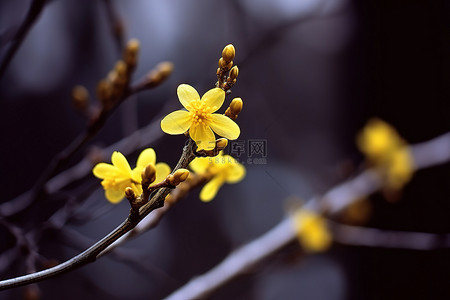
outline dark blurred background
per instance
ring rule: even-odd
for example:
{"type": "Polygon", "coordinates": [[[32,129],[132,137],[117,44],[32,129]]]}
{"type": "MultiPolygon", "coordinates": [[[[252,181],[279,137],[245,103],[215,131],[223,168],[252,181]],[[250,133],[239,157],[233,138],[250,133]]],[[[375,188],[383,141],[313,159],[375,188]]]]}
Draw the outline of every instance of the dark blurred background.
{"type": "MultiPolygon", "coordinates": [[[[124,37],[140,39],[141,50],[136,80],[162,60],[172,61],[176,68],[169,80],[156,89],[143,92],[123,103],[90,145],[78,153],[71,166],[84,157],[92,146],[106,147],[172,110],[160,111],[170,101],[177,108],[176,87],[181,83],[191,84],[202,94],[214,86],[217,61],[224,46],[233,42],[237,52],[235,62],[241,71],[231,97],[243,97],[244,109],[238,120],[242,133],[239,140],[267,140],[267,164],[246,164],[247,176],[240,184],[224,186],[211,204],[198,201],[198,190],[175,206],[156,228],[124,246],[122,256],[106,257],[79,270],[39,283],[42,299],[160,299],[196,275],[202,274],[217,264],[232,250],[267,231],[283,218],[290,196],[306,198],[325,191],[348,176],[342,169],[360,170],[362,159],[354,143],[355,135],[370,117],[379,117],[392,124],[410,144],[424,141],[450,131],[450,3],[444,0],[432,1],[260,0],[226,1],[137,0],[110,2],[124,25],[124,37]]],[[[121,54],[111,32],[104,0],[54,0],[47,3],[0,82],[0,126],[2,142],[0,157],[1,202],[5,202],[27,191],[56,154],[85,128],[86,121],[75,113],[70,101],[72,86],[82,83],[94,95],[97,82],[107,74],[121,54]]],[[[260,266],[216,292],[211,299],[449,299],[450,253],[447,249],[427,251],[368,248],[336,243],[326,254],[304,256],[297,245],[292,245],[260,266]]],[[[10,217],[7,221],[29,230],[37,226],[76,193],[90,194],[93,186],[98,187],[87,199],[79,200],[73,209],[76,216],[60,230],[44,230],[39,239],[39,252],[46,258],[62,261],[78,253],[117,226],[128,214],[128,202],[112,205],[105,200],[98,180],[90,176],[33,206],[33,211],[10,217]]],[[[395,203],[389,202],[380,193],[371,197],[372,213],[365,226],[385,229],[442,233],[450,233],[450,165],[446,165],[418,172],[395,203]]],[[[0,4],[1,55],[3,60],[8,44],[8,33],[20,24],[31,1],[2,0],[0,4]]],[[[185,137],[165,135],[149,146],[156,150],[158,160],[176,165],[185,137]]],[[[11,265],[0,274],[1,279],[26,273],[21,256],[17,255],[11,265]]],[[[0,231],[3,252],[14,246],[14,239],[3,225],[0,231]]],[[[27,289],[20,288],[0,293],[0,299],[19,299],[27,289]]],[[[140,149],[128,158],[133,164],[140,149]]]]}

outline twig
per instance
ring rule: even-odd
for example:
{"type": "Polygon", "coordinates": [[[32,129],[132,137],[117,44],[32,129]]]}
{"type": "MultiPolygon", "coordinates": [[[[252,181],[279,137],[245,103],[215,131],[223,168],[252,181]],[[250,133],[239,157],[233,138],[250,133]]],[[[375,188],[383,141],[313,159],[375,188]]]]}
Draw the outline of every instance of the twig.
{"type": "MultiPolygon", "coordinates": [[[[160,278],[161,283],[167,284],[167,281],[172,281],[172,287],[174,279],[172,278],[160,268],[153,265],[152,263],[153,257],[150,257],[149,253],[142,250],[138,251],[130,249],[115,248],[109,255],[109,257],[119,262],[126,263],[138,270],[146,271],[146,275],[150,275],[152,280],[160,278]]],[[[95,240],[85,236],[76,231],[65,228],[62,233],[62,237],[61,238],[66,245],[79,251],[87,247],[95,242],[95,240]]],[[[160,209],[153,211],[153,213],[160,211],[160,209]]],[[[97,259],[101,256],[100,254],[97,259]]],[[[102,254],[106,252],[102,252],[102,254]]]]}
{"type": "MultiPolygon", "coordinates": [[[[2,281],[0,281],[0,290],[3,290],[33,283],[73,270],[89,263],[93,262],[97,259],[99,254],[115,241],[132,229],[146,216],[152,211],[163,206],[165,198],[170,191],[170,188],[163,188],[158,190],[148,203],[141,207],[139,215],[135,219],[128,218],[114,230],[85,251],[74,257],[54,267],[38,272],[2,281]]],[[[191,161],[195,158],[192,148],[194,144],[193,140],[189,140],[187,144],[184,146],[182,154],[179,161],[174,169],[172,173],[181,168],[186,168],[191,161]]]]}
{"type": "Polygon", "coordinates": [[[171,201],[165,201],[164,206],[161,208],[152,212],[152,213],[147,216],[134,228],[112,244],[99,255],[99,257],[104,255],[110,252],[127,241],[136,237],[150,230],[157,226],[163,217],[170,209],[176,203],[183,198],[183,196],[191,190],[205,183],[211,178],[203,177],[201,178],[196,178],[193,183],[189,184],[189,190],[181,192],[179,188],[174,189],[170,194],[172,197],[171,201]]]}
{"type": "Polygon", "coordinates": [[[5,72],[9,64],[12,60],[16,53],[26,36],[30,29],[37,19],[45,5],[48,0],[33,0],[28,11],[26,16],[23,22],[19,28],[11,45],[8,49],[2,62],[0,66],[0,80],[5,72]]]}
{"type": "Polygon", "coordinates": [[[111,3],[111,0],[103,0],[105,7],[106,15],[110,26],[110,30],[113,37],[114,37],[114,41],[119,52],[122,51],[124,43],[124,28],[120,18],[115,9],[113,3],[111,3]]]}
{"type": "Polygon", "coordinates": [[[385,230],[347,225],[330,222],[334,240],[341,243],[346,244],[360,246],[406,249],[421,250],[429,250],[441,248],[446,248],[450,247],[450,234],[440,234],[417,232],[394,231],[390,230],[385,230]]]}
{"type": "MultiPolygon", "coordinates": [[[[286,217],[271,230],[253,241],[232,252],[218,265],[204,274],[192,279],[165,299],[176,300],[201,299],[207,297],[212,291],[216,290],[250,268],[296,239],[296,233],[290,217],[286,217]]],[[[309,200],[304,206],[308,209],[320,211],[325,207],[328,213],[337,213],[363,195],[368,195],[379,189],[383,183],[381,177],[376,175],[375,171],[367,170],[354,178],[333,188],[322,197],[315,197],[309,200]]],[[[415,165],[417,170],[444,163],[450,161],[450,132],[431,140],[411,147],[415,165]]]]}
{"type": "MultiPolygon", "coordinates": [[[[138,82],[135,86],[131,87],[128,91],[117,104],[117,105],[110,109],[102,111],[96,120],[87,127],[85,131],[80,134],[76,139],[55,157],[29,192],[25,193],[10,201],[0,204],[0,215],[6,217],[13,215],[21,211],[27,207],[46,190],[46,184],[52,176],[76,154],[78,150],[88,143],[101,129],[109,116],[121,102],[122,102],[129,96],[137,92],[142,90],[142,82],[138,82]]],[[[88,161],[82,161],[77,167],[83,165],[83,170],[87,170],[90,165],[88,161]]],[[[147,129],[151,132],[153,127],[147,129]]],[[[74,172],[79,172],[79,170],[74,170],[74,172]]]]}
{"type": "Polygon", "coordinates": [[[165,299],[176,300],[199,299],[205,298],[212,292],[228,282],[238,275],[244,272],[267,257],[276,252],[294,240],[295,235],[292,228],[291,220],[286,218],[265,234],[231,253],[228,257],[215,267],[206,273],[190,281],[165,299]]]}
{"type": "Polygon", "coordinates": [[[330,18],[334,16],[338,16],[344,12],[344,8],[338,4],[344,5],[345,1],[316,1],[315,6],[306,12],[304,11],[296,17],[289,19],[286,21],[281,22],[272,28],[268,30],[261,36],[257,36],[256,41],[252,41],[251,45],[241,59],[240,66],[243,67],[250,63],[252,59],[257,59],[261,53],[261,52],[269,50],[277,44],[275,41],[279,40],[282,35],[291,29],[294,28],[309,21],[324,18],[330,18]],[[333,7],[329,2],[336,2],[333,7]]]}

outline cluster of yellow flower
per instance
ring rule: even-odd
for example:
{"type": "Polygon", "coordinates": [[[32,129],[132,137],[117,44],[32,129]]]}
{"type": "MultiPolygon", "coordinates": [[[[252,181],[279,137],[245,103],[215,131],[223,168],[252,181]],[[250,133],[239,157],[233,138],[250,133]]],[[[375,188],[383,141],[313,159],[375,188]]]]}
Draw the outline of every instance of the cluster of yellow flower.
{"type": "MultiPolygon", "coordinates": [[[[387,187],[396,190],[400,189],[411,179],[414,170],[413,159],[408,144],[401,138],[393,127],[379,119],[371,119],[357,137],[357,143],[358,147],[366,156],[370,164],[378,170],[385,180],[387,187]]],[[[325,220],[322,216],[313,212],[302,209],[298,209],[292,216],[293,224],[299,241],[305,250],[314,252],[326,250],[331,245],[332,237],[327,228],[325,220]]]]}
{"type": "Polygon", "coordinates": [[[102,163],[97,164],[93,169],[93,174],[98,178],[103,179],[101,183],[105,191],[105,197],[112,203],[118,203],[125,197],[125,188],[130,187],[136,195],[142,194],[142,178],[141,174],[148,165],[152,165],[156,171],[156,175],[155,182],[161,182],[170,172],[170,167],[165,163],[156,163],[156,153],[152,148],[148,148],[142,151],[137,160],[136,167],[132,169],[123,154],[117,151],[113,153],[111,158],[112,164],[102,163]]]}
{"type": "Polygon", "coordinates": [[[387,187],[397,190],[402,188],[412,177],[414,169],[413,160],[407,143],[401,138],[393,127],[379,119],[371,119],[359,135],[357,139],[357,144],[361,152],[365,154],[369,162],[375,166],[385,178],[387,187]]]}
{"type": "Polygon", "coordinates": [[[309,252],[318,252],[327,250],[330,246],[332,242],[332,237],[329,231],[328,231],[325,219],[321,216],[311,211],[303,209],[299,209],[292,215],[292,219],[295,231],[296,231],[298,240],[304,249],[309,252]]]}
{"type": "Polygon", "coordinates": [[[211,157],[197,158],[192,161],[190,165],[191,169],[197,174],[203,175],[211,178],[207,184],[203,188],[200,193],[200,199],[205,202],[211,201],[216,195],[221,186],[225,183],[236,183],[242,180],[245,175],[246,171],[244,166],[231,156],[221,153],[215,157],[211,157]]]}
{"type": "MultiPolygon", "coordinates": [[[[241,98],[235,98],[224,114],[214,113],[221,108],[224,102],[226,93],[236,81],[238,73],[237,66],[231,68],[236,49],[231,45],[227,45],[222,53],[222,57],[219,61],[218,77],[220,75],[218,86],[205,93],[201,98],[196,90],[190,85],[182,84],[177,87],[178,99],[186,110],[178,110],[167,115],[161,122],[161,129],[168,134],[184,134],[188,133],[197,146],[196,152],[200,155],[213,156],[216,157],[199,157],[194,159],[190,166],[199,175],[205,177],[208,181],[200,193],[200,199],[205,202],[213,199],[224,182],[231,183],[239,182],[245,175],[245,168],[232,157],[218,152],[227,146],[227,139],[216,140],[215,133],[225,138],[233,140],[238,138],[240,134],[240,128],[234,121],[242,109],[243,103],[241,98]],[[225,74],[229,71],[229,75],[225,74]]],[[[150,148],[143,151],[138,158],[136,168],[132,169],[123,155],[117,151],[112,154],[112,164],[102,163],[96,165],[93,170],[94,175],[102,180],[106,198],[112,203],[116,203],[123,199],[128,188],[128,194],[141,195],[143,191],[142,173],[149,164],[154,167],[156,175],[154,187],[159,187],[160,181],[169,178],[170,168],[166,163],[156,163],[156,155],[154,150],[150,148]]]]}
{"type": "MultiPolygon", "coordinates": [[[[168,134],[187,134],[196,144],[195,155],[207,157],[197,157],[188,165],[196,174],[191,174],[186,170],[182,169],[182,176],[177,181],[170,173],[170,167],[164,163],[156,163],[156,155],[154,150],[150,148],[144,150],[139,156],[135,168],[132,170],[125,157],[120,152],[114,152],[111,158],[112,164],[98,163],[93,170],[94,175],[102,180],[106,198],[113,203],[119,202],[127,193],[127,198],[142,200],[153,190],[163,186],[175,186],[186,179],[178,191],[183,195],[198,184],[206,183],[200,193],[200,199],[205,202],[211,201],[224,183],[236,183],[243,179],[246,169],[235,159],[222,151],[228,144],[228,139],[233,140],[239,138],[241,128],[234,122],[244,106],[241,98],[234,98],[223,115],[216,113],[223,105],[227,92],[235,84],[238,73],[237,66],[232,67],[235,51],[233,45],[227,45],[223,51],[217,72],[218,80],[216,87],[208,91],[201,97],[191,85],[180,84],[177,89],[178,98],[185,110],[177,110],[164,117],[161,122],[161,129],[168,134]],[[215,134],[225,137],[217,140],[215,134]]],[[[357,145],[366,156],[369,162],[377,168],[385,179],[388,187],[399,190],[413,175],[413,162],[408,145],[391,126],[378,119],[372,119],[357,137],[357,145]]],[[[305,250],[314,252],[326,250],[331,244],[332,238],[327,228],[325,219],[320,215],[304,209],[297,209],[292,216],[293,224],[299,240],[305,250]]],[[[172,200],[169,195],[168,201],[177,201],[175,195],[172,200]]]]}

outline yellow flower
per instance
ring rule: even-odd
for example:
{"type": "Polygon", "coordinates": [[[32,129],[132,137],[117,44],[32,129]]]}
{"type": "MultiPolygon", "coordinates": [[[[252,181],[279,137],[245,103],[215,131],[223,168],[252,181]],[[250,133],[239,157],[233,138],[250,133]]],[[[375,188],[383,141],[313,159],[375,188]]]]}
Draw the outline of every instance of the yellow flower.
{"type": "Polygon", "coordinates": [[[305,250],[311,252],[318,252],[327,250],[331,244],[332,238],[327,228],[325,220],[319,215],[313,212],[302,209],[300,209],[294,213],[292,217],[294,228],[300,243],[305,250]]]}
{"type": "Polygon", "coordinates": [[[223,104],[225,97],[225,92],[219,88],[214,88],[205,93],[201,99],[198,93],[192,86],[186,84],[182,84],[178,86],[177,92],[180,103],[188,110],[178,110],[167,115],[161,122],[161,129],[168,134],[181,134],[189,130],[190,137],[196,142],[199,150],[212,150],[215,146],[215,137],[214,132],[223,137],[233,140],[238,138],[240,134],[239,126],[229,118],[223,115],[215,113],[223,104]]]}
{"type": "Polygon", "coordinates": [[[155,182],[161,182],[170,172],[170,167],[164,163],[156,163],[156,156],[155,151],[151,148],[147,148],[140,153],[135,169],[131,169],[130,165],[122,153],[115,151],[111,157],[112,164],[102,163],[97,164],[93,169],[93,174],[98,178],[103,179],[101,183],[105,191],[105,196],[111,203],[118,203],[125,197],[125,189],[128,187],[132,188],[136,195],[140,195],[142,192],[141,179],[141,174],[145,167],[150,164],[154,166],[156,170],[156,177],[155,182]]]}
{"type": "Polygon", "coordinates": [[[397,190],[402,188],[411,178],[413,174],[414,169],[413,164],[413,159],[408,146],[402,146],[392,152],[392,153],[386,167],[387,169],[387,180],[390,187],[397,190]]]}
{"type": "Polygon", "coordinates": [[[377,160],[387,155],[386,154],[397,148],[404,143],[394,128],[388,124],[383,121],[375,118],[370,120],[359,135],[357,139],[357,143],[360,150],[369,158],[373,160],[377,160]]]}
{"type": "Polygon", "coordinates": [[[200,199],[205,202],[209,202],[214,198],[221,186],[225,183],[230,183],[228,184],[236,183],[243,179],[246,172],[245,167],[232,157],[228,155],[224,155],[222,152],[215,157],[195,158],[190,164],[191,169],[196,173],[202,175],[211,176],[211,178],[207,184],[203,188],[200,193],[200,199]]]}
{"type": "Polygon", "coordinates": [[[406,142],[401,138],[393,127],[381,120],[377,119],[372,119],[367,124],[357,138],[357,143],[360,150],[366,155],[367,159],[379,169],[381,173],[385,177],[388,187],[395,189],[399,189],[411,179],[414,170],[413,159],[409,148],[406,142]]]}

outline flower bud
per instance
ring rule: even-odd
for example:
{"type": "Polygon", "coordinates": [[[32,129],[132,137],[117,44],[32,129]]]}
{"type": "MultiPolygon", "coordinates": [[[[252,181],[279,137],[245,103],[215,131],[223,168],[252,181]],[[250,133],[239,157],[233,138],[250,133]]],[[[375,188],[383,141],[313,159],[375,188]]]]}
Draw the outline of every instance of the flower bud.
{"type": "Polygon", "coordinates": [[[139,40],[135,39],[130,39],[127,44],[126,46],[126,50],[125,50],[128,54],[136,56],[140,49],[140,45],[139,40]]]}
{"type": "Polygon", "coordinates": [[[230,45],[225,46],[222,53],[222,57],[227,63],[232,62],[235,56],[235,49],[233,45],[232,44],[228,44],[230,45]]]}
{"type": "Polygon", "coordinates": [[[104,79],[100,81],[97,86],[97,95],[98,99],[102,102],[103,106],[108,106],[111,97],[112,91],[110,84],[107,79],[104,79]]]}
{"type": "Polygon", "coordinates": [[[241,98],[234,98],[230,104],[229,106],[232,111],[234,114],[238,114],[242,111],[243,107],[243,102],[241,98]]]}
{"type": "Polygon", "coordinates": [[[238,76],[239,70],[237,66],[235,66],[232,68],[231,69],[229,73],[229,78],[232,80],[236,80],[237,76],[238,76]]]}
{"type": "Polygon", "coordinates": [[[126,63],[122,60],[118,60],[114,68],[114,70],[117,76],[117,78],[121,79],[126,78],[127,74],[127,67],[126,63]]]}
{"type": "Polygon", "coordinates": [[[123,58],[127,66],[132,69],[136,66],[138,53],[140,49],[140,44],[138,40],[136,39],[131,39],[127,44],[125,48],[125,51],[123,55],[123,58]]]}
{"type": "Polygon", "coordinates": [[[227,66],[227,62],[222,58],[220,58],[219,61],[218,66],[219,64],[219,68],[223,69],[224,68],[227,66]]]}
{"type": "Polygon", "coordinates": [[[243,107],[243,102],[241,98],[234,98],[225,112],[225,115],[229,117],[230,119],[235,120],[238,116],[238,114],[242,111],[243,107]]]}
{"type": "Polygon", "coordinates": [[[89,98],[89,93],[85,87],[80,85],[73,87],[72,94],[72,102],[74,106],[78,111],[85,112],[88,107],[89,98]]]}
{"type": "Polygon", "coordinates": [[[136,196],[132,188],[130,187],[126,187],[125,192],[125,194],[126,198],[131,202],[129,203],[133,203],[136,198],[136,196]]]}
{"type": "Polygon", "coordinates": [[[169,76],[170,76],[174,68],[173,62],[165,61],[160,63],[156,66],[156,68],[159,72],[161,74],[162,80],[164,80],[169,76]]]}
{"type": "Polygon", "coordinates": [[[146,78],[145,87],[153,87],[158,85],[165,81],[171,74],[173,70],[174,66],[173,63],[166,61],[159,63],[156,67],[147,74],[146,78]]]}
{"type": "Polygon", "coordinates": [[[150,164],[149,163],[144,169],[141,174],[142,182],[141,184],[144,186],[148,186],[153,182],[155,181],[156,177],[156,170],[154,166],[150,164]]]}
{"type": "Polygon", "coordinates": [[[187,179],[189,175],[189,171],[186,169],[181,168],[183,169],[179,169],[173,174],[171,174],[167,176],[167,179],[171,185],[176,186],[187,179]]]}

